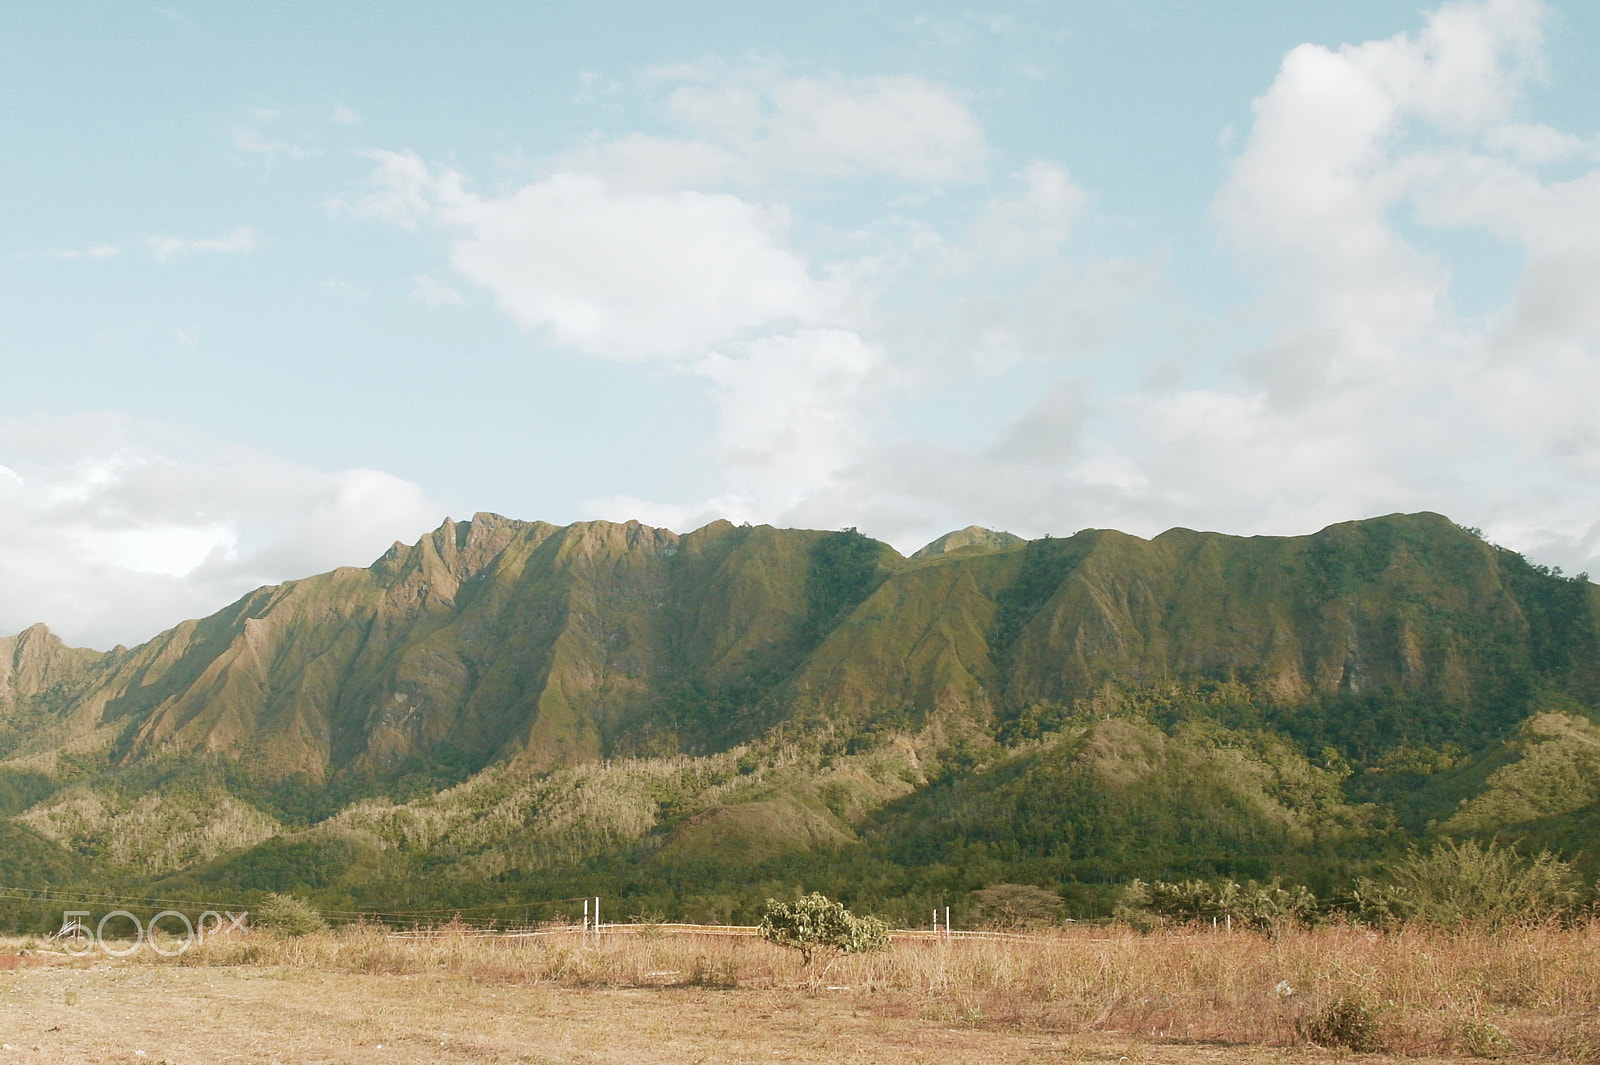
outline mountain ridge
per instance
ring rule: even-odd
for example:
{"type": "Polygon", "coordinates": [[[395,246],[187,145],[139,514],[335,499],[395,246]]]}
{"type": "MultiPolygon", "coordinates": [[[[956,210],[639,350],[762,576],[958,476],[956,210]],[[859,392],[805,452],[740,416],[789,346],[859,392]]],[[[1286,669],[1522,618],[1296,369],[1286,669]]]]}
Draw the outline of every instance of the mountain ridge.
{"type": "Polygon", "coordinates": [[[1599,773],[1583,721],[1600,717],[1600,588],[1539,569],[1433,513],[1344,522],[1301,537],[1239,537],[1174,528],[1148,540],[1107,529],[1019,543],[990,538],[910,558],[860,534],[713,523],[683,535],[637,522],[554,525],[480,514],[394,546],[373,562],[257,589],[208,617],[186,621],[133,648],[70,649],[42,625],[0,640],[0,813],[33,868],[93,868],[127,877],[212,877],[196,883],[310,886],[356,903],[436,867],[438,899],[486,877],[542,885],[560,863],[619,862],[670,877],[747,880],[756,864],[784,869],[794,853],[872,854],[869,876],[916,879],[915,862],[999,871],[998,852],[1061,884],[1182,868],[1265,873],[1294,854],[1386,845],[1387,822],[1493,832],[1513,811],[1551,839],[1593,815],[1599,780],[1567,796],[1506,797],[1599,773]],[[1130,848],[1116,836],[1141,826],[1164,844],[1130,848]]]}
{"type": "MultiPolygon", "coordinates": [[[[1305,537],[1234,537],[1175,528],[1148,540],[1105,529],[1034,542],[984,541],[908,559],[859,535],[713,524],[683,535],[637,523],[581,522],[561,527],[482,513],[392,548],[366,568],[349,567],[257,589],[209,617],[183,622],[136,648],[99,652],[68,648],[41,625],[0,641],[0,704],[14,717],[24,702],[47,726],[3,753],[8,761],[43,752],[50,739],[107,746],[121,764],[168,750],[242,755],[266,776],[322,779],[345,770],[378,773],[445,746],[465,750],[479,766],[507,758],[548,766],[601,757],[630,743],[659,750],[748,738],[793,710],[865,715],[957,709],[978,719],[1012,715],[1028,704],[1072,702],[1112,678],[1139,683],[1249,669],[1259,690],[1286,702],[1367,690],[1425,690],[1454,705],[1482,704],[1488,652],[1461,634],[1474,627],[1493,629],[1499,650],[1531,663],[1562,653],[1542,644],[1496,549],[1431,513],[1346,522],[1305,537]],[[820,544],[861,544],[867,584],[846,591],[829,619],[815,618],[820,544]],[[727,721],[687,721],[672,703],[721,701],[727,721]]],[[[1600,673],[1586,655],[1576,683],[1593,696],[1600,673]]],[[[1594,593],[1578,606],[1594,644],[1594,593]]]]}

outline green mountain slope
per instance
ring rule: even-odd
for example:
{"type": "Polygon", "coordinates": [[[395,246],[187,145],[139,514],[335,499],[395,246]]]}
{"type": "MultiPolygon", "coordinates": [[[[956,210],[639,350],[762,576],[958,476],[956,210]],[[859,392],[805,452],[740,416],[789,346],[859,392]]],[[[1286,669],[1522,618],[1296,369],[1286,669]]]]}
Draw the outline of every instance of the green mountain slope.
{"type": "Polygon", "coordinates": [[[1244,538],[1174,529],[1149,541],[1103,529],[1026,543],[978,528],[951,534],[909,560],[863,535],[713,524],[684,535],[632,523],[525,524],[485,513],[392,549],[374,563],[261,589],[208,618],[184,623],[138,647],[102,653],[67,648],[40,625],[0,642],[0,811],[31,854],[55,845],[67,866],[140,881],[157,876],[227,887],[301,884],[357,902],[390,892],[558,890],[560,878],[636,869],[754,884],[752,870],[854,869],[885,892],[935,891],[929,868],[991,869],[1008,862],[1062,885],[1181,870],[1329,870],[1390,846],[1395,832],[1541,832],[1568,848],[1585,846],[1576,825],[1600,796],[1592,712],[1600,701],[1600,591],[1536,567],[1433,514],[1398,515],[1334,526],[1310,536],[1244,538]]]}

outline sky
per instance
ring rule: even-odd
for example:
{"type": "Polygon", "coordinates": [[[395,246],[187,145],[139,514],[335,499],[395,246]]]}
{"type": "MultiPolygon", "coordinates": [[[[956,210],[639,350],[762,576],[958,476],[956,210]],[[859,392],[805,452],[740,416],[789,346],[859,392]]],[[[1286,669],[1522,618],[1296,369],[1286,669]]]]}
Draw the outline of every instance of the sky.
{"type": "Polygon", "coordinates": [[[1369,515],[1433,509],[1547,565],[1600,570],[1600,74],[1600,6],[1586,3],[1249,0],[1191,5],[1139,0],[934,4],[885,0],[743,3],[76,3],[9,3],[0,42],[0,635],[41,620],[76,645],[133,644],[265,584],[370,560],[453,517],[486,510],[528,520],[636,519],[686,532],[716,518],[817,528],[856,527],[905,551],[971,523],[1037,536],[1111,527],[1148,537],[1174,525],[1239,534],[1300,534],[1369,515]]]}

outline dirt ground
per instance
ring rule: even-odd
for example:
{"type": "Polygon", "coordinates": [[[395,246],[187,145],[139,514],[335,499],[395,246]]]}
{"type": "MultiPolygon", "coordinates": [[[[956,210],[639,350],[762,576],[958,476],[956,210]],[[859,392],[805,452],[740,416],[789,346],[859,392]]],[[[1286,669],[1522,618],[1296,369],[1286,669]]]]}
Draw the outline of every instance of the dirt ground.
{"type": "MultiPolygon", "coordinates": [[[[1181,1044],[1102,1034],[1070,1034],[931,1018],[913,1001],[844,990],[814,992],[672,987],[592,990],[474,980],[456,973],[406,975],[323,972],[268,966],[190,967],[102,963],[91,966],[41,966],[0,973],[0,1062],[99,1063],[366,1063],[370,1062],[679,1063],[831,1062],[954,1065],[1013,1063],[1156,1065],[1193,1062],[1250,1063],[1332,1060],[1337,1056],[1316,1050],[1181,1044]]],[[[1383,1057],[1342,1055],[1342,1062],[1385,1061],[1383,1057]]],[[[1411,1062],[1459,1060],[1407,1058],[1411,1062]]]]}

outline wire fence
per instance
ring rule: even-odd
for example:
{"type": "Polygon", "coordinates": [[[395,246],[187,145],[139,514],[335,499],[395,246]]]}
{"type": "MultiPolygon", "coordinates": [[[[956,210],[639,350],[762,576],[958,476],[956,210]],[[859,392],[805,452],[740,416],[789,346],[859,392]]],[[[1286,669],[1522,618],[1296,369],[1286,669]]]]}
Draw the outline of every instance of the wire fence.
{"type": "MultiPolygon", "coordinates": [[[[451,937],[511,940],[571,934],[614,935],[665,934],[720,937],[757,937],[758,925],[706,924],[649,920],[635,917],[625,922],[601,922],[590,916],[588,903],[595,902],[597,915],[599,898],[594,895],[414,909],[330,909],[318,911],[332,925],[368,924],[382,926],[389,937],[424,939],[451,937]],[[530,916],[536,911],[584,903],[584,923],[534,921],[530,916]],[[520,910],[524,918],[519,922],[506,914],[520,910]]],[[[225,901],[49,888],[31,888],[0,885],[0,900],[69,906],[164,909],[245,913],[255,902],[238,899],[225,901]]],[[[889,936],[902,941],[930,941],[958,939],[1037,941],[1043,937],[1022,932],[950,929],[947,912],[944,927],[890,929],[889,936]]]]}

